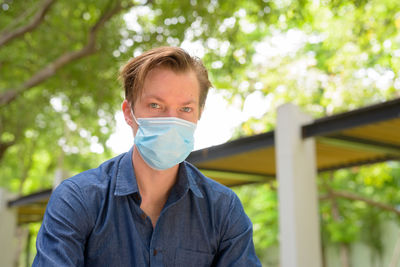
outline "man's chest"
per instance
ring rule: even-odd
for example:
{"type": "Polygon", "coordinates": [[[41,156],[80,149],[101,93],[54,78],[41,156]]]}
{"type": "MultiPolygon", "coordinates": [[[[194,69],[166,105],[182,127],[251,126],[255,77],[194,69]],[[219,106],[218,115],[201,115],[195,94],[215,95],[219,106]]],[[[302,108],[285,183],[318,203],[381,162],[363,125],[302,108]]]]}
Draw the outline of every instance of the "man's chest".
{"type": "Polygon", "coordinates": [[[197,266],[210,266],[218,250],[219,236],[218,230],[215,224],[215,220],[212,216],[212,211],[198,203],[191,203],[191,201],[181,201],[162,210],[154,228],[151,220],[132,199],[127,198],[125,201],[117,202],[112,205],[104,206],[100,213],[97,221],[88,237],[85,252],[88,266],[105,265],[109,263],[114,266],[190,266],[195,262],[197,266]]]}

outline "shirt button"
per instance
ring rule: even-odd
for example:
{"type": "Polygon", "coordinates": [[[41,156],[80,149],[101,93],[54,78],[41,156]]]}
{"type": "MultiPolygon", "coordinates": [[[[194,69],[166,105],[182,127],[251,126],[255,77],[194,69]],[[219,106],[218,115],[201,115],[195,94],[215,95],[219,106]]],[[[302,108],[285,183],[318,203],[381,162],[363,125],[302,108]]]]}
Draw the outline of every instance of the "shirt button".
{"type": "Polygon", "coordinates": [[[140,215],[143,220],[144,220],[148,217],[147,216],[144,212],[140,215]]]}
{"type": "Polygon", "coordinates": [[[155,248],[153,251],[153,256],[156,256],[157,254],[157,250],[155,248]]]}

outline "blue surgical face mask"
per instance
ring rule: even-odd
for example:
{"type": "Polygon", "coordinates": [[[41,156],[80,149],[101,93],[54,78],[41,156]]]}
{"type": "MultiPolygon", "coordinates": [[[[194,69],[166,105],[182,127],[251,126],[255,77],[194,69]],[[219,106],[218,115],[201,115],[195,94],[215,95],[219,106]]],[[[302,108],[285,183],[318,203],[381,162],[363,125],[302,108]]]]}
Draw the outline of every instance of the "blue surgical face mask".
{"type": "Polygon", "coordinates": [[[134,139],[134,143],[143,160],[151,167],[157,170],[164,170],[172,167],[186,159],[193,149],[194,145],[194,132],[196,128],[196,124],[185,120],[174,117],[164,117],[136,118],[131,109],[132,116],[138,125],[138,129],[134,139]]]}

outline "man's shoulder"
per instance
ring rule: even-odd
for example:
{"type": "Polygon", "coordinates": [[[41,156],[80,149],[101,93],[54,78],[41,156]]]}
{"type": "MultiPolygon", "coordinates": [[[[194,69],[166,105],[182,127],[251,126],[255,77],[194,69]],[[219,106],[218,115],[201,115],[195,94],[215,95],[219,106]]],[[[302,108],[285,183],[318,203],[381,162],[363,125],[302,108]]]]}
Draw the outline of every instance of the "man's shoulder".
{"type": "Polygon", "coordinates": [[[222,227],[227,225],[227,220],[234,219],[235,221],[242,217],[246,222],[246,226],[249,222],[248,217],[246,216],[239,198],[234,191],[226,186],[219,183],[218,182],[207,177],[194,166],[186,162],[186,170],[195,183],[195,188],[201,192],[201,197],[197,197],[196,201],[208,211],[210,216],[215,223],[215,225],[222,227]]]}
{"type": "Polygon", "coordinates": [[[194,181],[202,194],[209,198],[217,200],[221,198],[231,199],[237,197],[233,190],[226,186],[206,176],[196,167],[189,162],[185,162],[186,169],[189,176],[191,176],[194,181]]]}
{"type": "Polygon", "coordinates": [[[122,154],[103,163],[96,168],[85,171],[65,180],[59,185],[55,189],[52,193],[46,209],[46,213],[45,218],[49,218],[55,214],[60,217],[69,216],[72,214],[80,218],[74,218],[75,222],[86,229],[91,229],[95,223],[105,203],[113,196],[115,187],[115,174],[117,171],[121,158],[123,158],[124,154],[122,154]]]}
{"type": "Polygon", "coordinates": [[[77,187],[82,191],[92,190],[97,189],[104,188],[109,186],[110,181],[116,172],[119,162],[126,153],[123,153],[102,163],[96,168],[90,169],[77,174],[65,180],[64,180],[62,184],[72,184],[77,187]]]}

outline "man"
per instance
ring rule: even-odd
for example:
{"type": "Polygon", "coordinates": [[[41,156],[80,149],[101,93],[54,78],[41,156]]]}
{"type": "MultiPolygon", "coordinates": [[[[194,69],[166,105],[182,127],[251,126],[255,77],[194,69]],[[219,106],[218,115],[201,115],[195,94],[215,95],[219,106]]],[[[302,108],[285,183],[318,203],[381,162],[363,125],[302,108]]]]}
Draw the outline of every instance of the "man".
{"type": "Polygon", "coordinates": [[[134,145],[130,151],[106,162],[95,169],[84,172],[64,181],[53,193],[49,202],[37,240],[37,254],[32,266],[261,266],[255,254],[252,238],[252,226],[237,196],[229,189],[205,177],[192,165],[184,161],[193,148],[193,133],[204,106],[207,93],[210,86],[207,71],[199,60],[190,56],[180,48],[164,47],[151,50],[128,62],[121,72],[125,90],[125,98],[122,108],[126,122],[132,129],[134,136],[134,145]]]}

